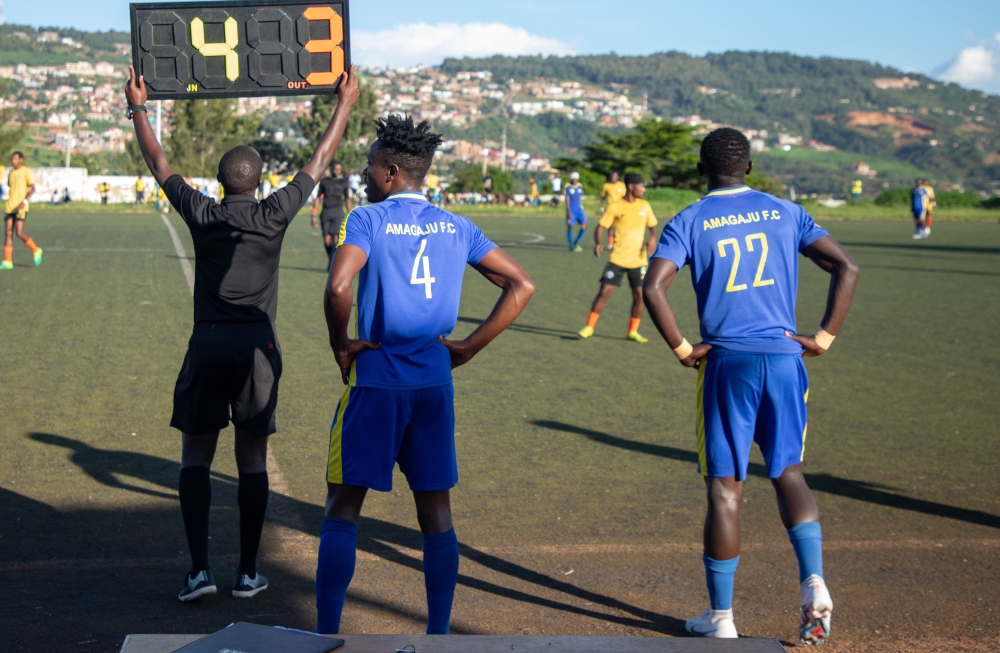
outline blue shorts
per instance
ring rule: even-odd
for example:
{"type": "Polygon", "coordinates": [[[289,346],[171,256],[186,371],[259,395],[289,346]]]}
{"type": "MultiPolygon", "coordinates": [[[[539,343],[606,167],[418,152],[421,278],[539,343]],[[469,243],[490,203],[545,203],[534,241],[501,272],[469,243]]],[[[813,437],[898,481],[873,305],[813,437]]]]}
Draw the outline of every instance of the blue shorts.
{"type": "Polygon", "coordinates": [[[801,356],[788,354],[758,354],[716,349],[702,363],[699,369],[697,393],[697,429],[699,460],[699,470],[704,477],[735,477],[741,481],[746,479],[752,442],[757,442],[765,461],[769,478],[778,478],[787,467],[800,463],[803,459],[807,424],[808,377],[801,356]]]}
{"type": "Polygon", "coordinates": [[[571,226],[575,224],[587,225],[587,217],[584,211],[575,211],[570,213],[570,217],[567,218],[567,224],[571,226]]]}
{"type": "Polygon", "coordinates": [[[327,475],[327,482],[365,487],[384,492],[392,491],[393,469],[397,461],[412,491],[436,491],[450,489],[457,484],[458,479],[454,432],[455,417],[453,384],[414,390],[395,390],[350,386],[346,388],[338,406],[331,428],[327,475]]]}

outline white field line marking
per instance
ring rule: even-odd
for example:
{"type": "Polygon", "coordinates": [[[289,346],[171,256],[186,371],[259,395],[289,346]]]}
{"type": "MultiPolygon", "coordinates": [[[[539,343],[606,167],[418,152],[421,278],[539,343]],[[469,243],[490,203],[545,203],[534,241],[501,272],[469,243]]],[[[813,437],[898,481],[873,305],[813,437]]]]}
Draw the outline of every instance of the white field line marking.
{"type": "Polygon", "coordinates": [[[524,235],[533,237],[532,239],[524,242],[523,244],[533,244],[541,242],[545,240],[545,236],[540,234],[536,234],[528,232],[525,232],[524,235]]]}
{"type": "MultiPolygon", "coordinates": [[[[574,555],[631,555],[701,552],[702,543],[662,543],[645,545],[621,544],[570,545],[545,545],[514,547],[472,547],[479,553],[498,556],[523,557],[574,555]]],[[[187,565],[189,558],[185,556],[173,557],[65,559],[55,559],[0,563],[0,572],[54,569],[92,569],[187,565]]],[[[824,541],[824,551],[944,550],[977,548],[1000,549],[1000,539],[951,540],[884,540],[862,541],[824,541]]],[[[379,542],[382,549],[378,554],[358,550],[357,561],[374,561],[404,557],[422,558],[420,550],[379,542]]],[[[783,551],[791,548],[787,541],[743,544],[744,550],[783,551]]],[[[292,549],[268,557],[275,561],[302,562],[302,555],[292,549]]],[[[318,538],[300,532],[296,533],[304,540],[318,543],[318,538]]],[[[212,558],[234,562],[238,560],[237,554],[212,558]]]]}
{"type": "Polygon", "coordinates": [[[164,249],[142,248],[86,248],[64,247],[46,247],[44,251],[55,252],[77,252],[100,253],[168,253],[172,250],[164,249]]]}
{"type": "Polygon", "coordinates": [[[195,275],[193,269],[189,261],[178,233],[165,215],[161,214],[161,217],[168,231],[179,259],[182,270],[190,290],[193,296],[195,275]]]}
{"type": "MultiPolygon", "coordinates": [[[[276,529],[282,552],[315,558],[318,553],[318,539],[304,533],[304,523],[290,498],[289,491],[274,455],[273,449],[268,446],[266,464],[271,492],[271,508],[270,513],[276,529]]],[[[190,291],[193,296],[194,284],[194,272],[178,233],[165,215],[160,215],[169,233],[190,291]]]]}

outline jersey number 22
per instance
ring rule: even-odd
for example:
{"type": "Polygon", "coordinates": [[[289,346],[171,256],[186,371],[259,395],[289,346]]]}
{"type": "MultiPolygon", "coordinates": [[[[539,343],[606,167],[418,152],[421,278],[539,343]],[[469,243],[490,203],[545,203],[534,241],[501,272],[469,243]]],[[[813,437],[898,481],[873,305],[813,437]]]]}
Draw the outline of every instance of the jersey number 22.
{"type": "MultiPolygon", "coordinates": [[[[739,243],[736,238],[727,238],[717,242],[720,257],[726,258],[726,245],[731,245],[734,255],[734,260],[726,288],[727,292],[747,290],[747,284],[735,284],[736,277],[741,255],[739,243]]],[[[749,252],[754,252],[753,240],[758,240],[761,245],[761,256],[754,280],[753,287],[761,287],[775,284],[773,279],[762,279],[768,252],[768,245],[765,233],[749,234],[745,238],[746,245],[749,252]]]]}

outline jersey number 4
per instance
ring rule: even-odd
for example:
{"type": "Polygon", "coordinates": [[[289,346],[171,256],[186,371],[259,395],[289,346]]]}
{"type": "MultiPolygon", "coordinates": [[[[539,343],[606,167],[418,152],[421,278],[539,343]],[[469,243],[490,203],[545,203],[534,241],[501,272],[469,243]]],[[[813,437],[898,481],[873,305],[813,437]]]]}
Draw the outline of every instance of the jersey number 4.
{"type": "MultiPolygon", "coordinates": [[[[720,257],[726,258],[726,246],[731,245],[734,255],[734,259],[726,288],[727,292],[747,290],[747,283],[735,285],[741,254],[739,243],[736,238],[727,238],[717,242],[720,257]]],[[[754,240],[759,240],[761,245],[761,257],[753,283],[753,287],[761,287],[775,284],[773,279],[762,279],[768,252],[768,245],[765,233],[757,233],[745,236],[745,241],[748,252],[754,252],[754,240]]]]}
{"type": "Polygon", "coordinates": [[[423,255],[427,244],[427,239],[422,239],[419,250],[414,260],[410,280],[411,285],[424,285],[425,291],[425,296],[428,300],[432,298],[432,285],[436,280],[430,273],[430,268],[429,257],[423,255]],[[422,267],[423,277],[418,277],[418,271],[421,265],[422,260],[422,267]]]}

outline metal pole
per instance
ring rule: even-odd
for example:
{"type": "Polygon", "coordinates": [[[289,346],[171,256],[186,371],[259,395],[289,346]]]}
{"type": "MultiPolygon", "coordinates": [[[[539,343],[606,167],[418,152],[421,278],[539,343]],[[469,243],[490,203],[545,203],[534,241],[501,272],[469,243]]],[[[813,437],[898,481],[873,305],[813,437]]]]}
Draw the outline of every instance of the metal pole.
{"type": "MultiPolygon", "coordinates": [[[[161,143],[162,106],[162,100],[156,100],[156,129],[155,133],[157,142],[161,143]]],[[[155,207],[159,210],[160,192],[160,188],[157,182],[154,184],[155,202],[155,207]]]]}
{"type": "Polygon", "coordinates": [[[65,169],[70,167],[72,135],[72,124],[75,117],[73,113],[69,113],[69,120],[67,128],[66,148],[65,155],[65,169]]]}
{"type": "Polygon", "coordinates": [[[505,124],[502,131],[501,159],[501,171],[506,171],[506,151],[507,129],[505,124]]]}

